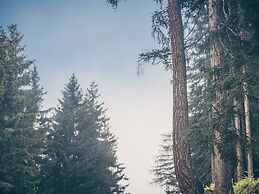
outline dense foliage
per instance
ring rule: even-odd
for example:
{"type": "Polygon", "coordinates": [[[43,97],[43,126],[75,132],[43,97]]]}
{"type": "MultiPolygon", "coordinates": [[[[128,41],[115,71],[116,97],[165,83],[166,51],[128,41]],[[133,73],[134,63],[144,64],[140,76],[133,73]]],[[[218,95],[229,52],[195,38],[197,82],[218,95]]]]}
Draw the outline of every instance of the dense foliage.
{"type": "MultiPolygon", "coordinates": [[[[223,21],[216,32],[211,33],[209,30],[209,18],[207,1],[181,1],[182,15],[184,23],[183,27],[185,30],[185,50],[187,57],[189,120],[189,128],[186,135],[191,145],[192,159],[193,168],[204,185],[209,185],[211,181],[212,170],[210,161],[216,145],[220,151],[224,160],[231,164],[231,177],[235,182],[240,178],[238,174],[244,174],[241,178],[245,176],[249,168],[247,156],[252,147],[253,176],[258,177],[258,155],[259,151],[258,146],[258,88],[258,46],[259,42],[258,29],[259,24],[258,1],[240,1],[233,0],[229,1],[222,1],[223,5],[222,9],[223,21]],[[220,68],[212,68],[210,64],[210,53],[211,43],[216,39],[220,39],[219,43],[223,50],[222,56],[223,59],[220,68]],[[220,91],[224,93],[224,97],[216,104],[222,108],[216,111],[212,104],[215,91],[220,91]],[[246,103],[249,103],[249,116],[252,133],[250,138],[247,129],[247,116],[246,103]],[[214,134],[215,129],[219,130],[223,138],[220,144],[216,143],[214,134]],[[237,165],[241,164],[243,172],[238,172],[237,165]],[[239,120],[240,126],[237,130],[236,126],[235,119],[239,120]],[[216,83],[212,80],[216,74],[219,78],[216,83]],[[241,148],[237,151],[238,143],[241,148]]],[[[168,70],[173,71],[171,61],[171,52],[168,41],[170,41],[168,36],[169,28],[167,8],[167,2],[163,1],[157,1],[158,7],[152,18],[152,24],[153,30],[152,35],[157,41],[160,48],[142,52],[139,57],[140,67],[147,62],[153,65],[162,64],[168,70]]],[[[160,185],[164,185],[163,180],[160,185]]]]}
{"type": "Polygon", "coordinates": [[[22,38],[15,25],[11,25],[6,30],[1,27],[0,32],[0,142],[1,149],[0,152],[0,193],[7,194],[74,194],[86,193],[105,194],[124,193],[128,184],[127,178],[124,173],[124,168],[123,164],[119,162],[116,154],[117,144],[116,137],[110,131],[108,120],[105,114],[106,110],[103,104],[98,101],[99,94],[97,84],[93,82],[89,87],[86,92],[83,92],[75,75],[72,75],[68,84],[66,84],[62,92],[63,96],[59,101],[59,106],[55,109],[53,117],[48,116],[51,110],[43,111],[41,105],[45,93],[39,83],[40,79],[36,67],[32,67],[33,61],[28,60],[24,53],[24,48],[21,44],[22,38]]]}
{"type": "Polygon", "coordinates": [[[38,121],[37,118],[39,111],[40,104],[42,100],[43,91],[38,84],[37,69],[31,69],[32,62],[23,55],[24,47],[20,45],[22,37],[17,30],[15,24],[8,27],[7,33],[2,27],[0,30],[0,116],[0,145],[1,149],[0,154],[0,192],[5,193],[20,194],[21,192],[26,193],[36,193],[39,180],[39,176],[40,170],[37,164],[38,158],[41,153],[41,150],[38,146],[41,140],[41,139],[37,137],[35,127],[38,121]]]}
{"type": "Polygon", "coordinates": [[[162,135],[162,143],[160,146],[159,154],[155,157],[155,164],[152,169],[151,172],[154,176],[152,183],[161,185],[162,186],[164,191],[168,194],[176,194],[180,193],[179,187],[176,178],[175,173],[173,156],[172,147],[172,137],[170,133],[162,135]]]}
{"type": "Polygon", "coordinates": [[[63,96],[59,101],[60,104],[56,110],[53,122],[53,130],[48,133],[47,148],[45,155],[47,161],[46,163],[43,188],[41,193],[45,193],[46,189],[50,189],[51,193],[101,193],[124,193],[127,185],[123,185],[120,181],[127,180],[123,172],[124,168],[118,161],[116,155],[116,140],[113,134],[109,131],[108,120],[105,115],[105,110],[102,103],[97,102],[98,95],[97,85],[93,82],[84,95],[76,78],[73,74],[62,92],[63,96]]]}
{"type": "MultiPolygon", "coordinates": [[[[195,1],[183,0],[178,0],[182,13],[185,42],[185,50],[187,61],[187,66],[189,117],[189,126],[186,135],[190,142],[192,155],[192,166],[201,181],[205,185],[209,185],[213,174],[213,170],[211,158],[214,154],[215,149],[219,150],[222,160],[231,165],[231,179],[238,181],[246,175],[259,177],[258,155],[259,151],[258,146],[259,131],[258,126],[258,97],[258,74],[259,22],[258,1],[254,0],[250,1],[237,0],[223,1],[210,1],[199,0],[195,1]],[[208,14],[209,12],[208,7],[208,2],[212,2],[212,7],[220,7],[215,13],[221,22],[217,26],[216,30],[210,31],[209,29],[212,16],[208,14]],[[220,49],[221,60],[219,66],[215,68],[211,63],[212,52],[215,41],[220,49]],[[223,97],[219,99],[215,98],[219,92],[223,97]],[[220,134],[220,141],[217,140],[215,133],[220,134]]],[[[139,73],[143,70],[142,68],[145,63],[150,63],[154,65],[162,64],[166,70],[174,71],[171,57],[172,55],[169,35],[170,33],[170,26],[168,12],[168,1],[159,0],[155,0],[158,6],[152,17],[152,36],[158,43],[158,48],[143,51],[139,56],[139,73]]],[[[167,160],[156,160],[156,164],[153,170],[156,182],[165,188],[165,181],[168,175],[159,172],[165,172],[165,166],[171,168],[171,163],[169,164],[167,160]]],[[[119,1],[106,1],[116,7],[119,1]]],[[[167,187],[174,186],[169,180],[167,187]]],[[[161,150],[162,157],[164,150],[161,150]]]]}

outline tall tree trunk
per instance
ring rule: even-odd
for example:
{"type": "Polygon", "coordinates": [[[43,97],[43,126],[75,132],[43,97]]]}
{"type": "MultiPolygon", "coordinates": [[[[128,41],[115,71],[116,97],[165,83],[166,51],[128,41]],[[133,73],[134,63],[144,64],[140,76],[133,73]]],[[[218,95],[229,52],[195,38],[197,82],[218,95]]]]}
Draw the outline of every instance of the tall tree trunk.
{"type": "Polygon", "coordinates": [[[238,104],[236,99],[235,97],[233,101],[234,111],[234,125],[236,132],[238,136],[236,147],[236,157],[237,161],[236,172],[237,181],[239,181],[243,178],[244,174],[243,163],[243,156],[241,143],[240,139],[241,135],[241,131],[240,114],[238,112],[238,107],[237,109],[238,104]]]}
{"type": "Polygon", "coordinates": [[[245,82],[243,86],[244,92],[244,103],[245,121],[245,129],[247,140],[248,145],[247,150],[247,168],[248,176],[254,177],[253,176],[253,159],[252,152],[251,141],[252,135],[250,119],[249,101],[248,94],[248,84],[245,82]]]}
{"type": "MultiPolygon", "coordinates": [[[[212,179],[215,185],[215,194],[226,194],[233,193],[231,178],[230,163],[224,160],[221,153],[219,149],[219,145],[221,145],[222,141],[223,134],[220,129],[214,129],[215,140],[214,151],[212,158],[212,167],[213,165],[212,179]]],[[[213,81],[216,82],[220,79],[220,71],[222,60],[222,55],[223,49],[218,37],[214,37],[211,42],[210,57],[211,68],[215,70],[213,77],[213,81]]],[[[209,28],[212,33],[217,31],[223,18],[222,11],[223,13],[222,6],[222,0],[208,0],[209,16],[209,28]]],[[[222,91],[216,91],[215,92],[214,101],[212,102],[214,114],[218,114],[218,110],[220,112],[221,109],[220,104],[225,95],[222,91]]],[[[223,122],[221,127],[225,127],[223,122]]]]}
{"type": "Polygon", "coordinates": [[[189,144],[187,143],[184,132],[187,128],[188,122],[188,105],[187,98],[186,63],[184,47],[184,39],[181,13],[180,4],[178,0],[168,0],[168,7],[170,23],[170,27],[171,47],[172,51],[173,73],[173,148],[175,168],[176,177],[179,184],[180,189],[183,194],[187,194],[202,193],[203,188],[196,176],[194,174],[191,167],[191,161],[189,144]]]}

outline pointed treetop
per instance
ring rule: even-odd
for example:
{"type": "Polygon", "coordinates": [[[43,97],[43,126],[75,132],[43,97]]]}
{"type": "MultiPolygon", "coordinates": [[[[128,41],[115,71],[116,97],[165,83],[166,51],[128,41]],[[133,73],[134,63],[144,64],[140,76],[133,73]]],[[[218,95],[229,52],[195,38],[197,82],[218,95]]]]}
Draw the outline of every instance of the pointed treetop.
{"type": "Polygon", "coordinates": [[[83,93],[77,78],[76,78],[75,74],[72,74],[70,78],[68,83],[67,83],[62,91],[62,99],[59,99],[60,107],[64,107],[65,105],[68,109],[69,107],[72,108],[76,106],[76,105],[82,103],[83,97],[83,93]]]}

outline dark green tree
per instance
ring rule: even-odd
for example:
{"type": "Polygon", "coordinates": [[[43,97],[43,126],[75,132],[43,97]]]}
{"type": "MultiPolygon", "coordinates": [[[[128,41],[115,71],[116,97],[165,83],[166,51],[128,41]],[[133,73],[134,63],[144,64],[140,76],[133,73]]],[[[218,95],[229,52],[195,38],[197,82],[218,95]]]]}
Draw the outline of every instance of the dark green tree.
{"type": "Polygon", "coordinates": [[[37,90],[32,84],[37,84],[38,80],[33,80],[33,77],[30,72],[33,61],[28,60],[24,53],[24,46],[21,46],[22,36],[17,30],[16,25],[9,25],[6,31],[2,26],[0,30],[0,148],[0,192],[8,194],[31,194],[36,193],[39,181],[39,167],[36,162],[37,158],[40,153],[40,149],[35,148],[39,143],[37,138],[35,138],[35,129],[36,119],[42,99],[43,92],[41,91],[37,94],[29,95],[37,90]],[[32,99],[34,95],[38,95],[37,99],[33,100],[34,104],[37,108],[31,109],[31,104],[29,103],[32,99]]]}
{"type": "Polygon", "coordinates": [[[74,75],[73,75],[68,83],[62,92],[63,96],[59,101],[60,105],[56,110],[52,127],[54,129],[49,132],[46,146],[44,162],[42,166],[42,178],[41,182],[40,193],[69,193],[70,184],[71,180],[71,173],[72,169],[71,163],[73,158],[72,149],[72,144],[75,140],[75,135],[78,130],[79,116],[78,112],[82,105],[83,101],[83,95],[78,83],[74,75]]]}
{"type": "MultiPolygon", "coordinates": [[[[98,161],[99,165],[98,169],[100,177],[97,182],[102,182],[102,181],[106,182],[106,189],[104,184],[102,193],[125,193],[125,190],[128,185],[126,175],[125,177],[123,164],[118,162],[118,159],[116,154],[117,146],[117,141],[115,135],[110,131],[109,122],[108,124],[109,119],[106,115],[106,110],[103,106],[105,105],[98,101],[99,94],[98,89],[98,85],[94,82],[92,82],[86,93],[84,102],[85,110],[88,110],[88,115],[87,123],[92,123],[92,129],[95,129],[99,145],[98,161]]],[[[84,139],[87,137],[83,136],[80,138],[84,139]]]]}
{"type": "Polygon", "coordinates": [[[119,183],[126,179],[124,173],[124,166],[118,162],[116,155],[116,138],[109,132],[108,119],[105,115],[105,110],[102,103],[97,102],[98,94],[97,85],[92,83],[84,96],[76,77],[73,74],[62,92],[63,96],[59,101],[59,106],[56,110],[54,118],[53,130],[48,136],[45,171],[42,187],[42,193],[75,193],[79,194],[88,193],[104,194],[113,193],[124,193],[127,186],[119,183]]]}
{"type": "MultiPolygon", "coordinates": [[[[208,15],[208,2],[203,0],[199,1],[188,1],[182,0],[181,5],[185,31],[185,49],[188,63],[187,68],[189,88],[189,108],[190,120],[189,131],[187,136],[191,144],[192,160],[192,165],[205,186],[211,181],[211,174],[210,155],[213,154],[215,146],[219,149],[222,156],[223,161],[231,164],[231,177],[235,180],[242,178],[242,169],[247,170],[249,177],[258,171],[258,131],[257,127],[258,113],[258,93],[258,51],[258,1],[213,1],[213,6],[224,3],[219,13],[223,17],[218,29],[212,32],[208,32],[208,23],[210,15],[208,15]],[[222,60],[219,68],[211,68],[209,59],[211,46],[215,39],[219,39],[218,43],[222,50],[222,60]],[[211,102],[215,99],[213,95],[214,91],[218,91],[224,94],[224,98],[216,102],[220,108],[215,111],[215,107],[211,102]],[[217,143],[213,134],[215,130],[222,134],[222,141],[217,143]],[[213,80],[213,75],[218,77],[217,81],[213,80]],[[245,160],[243,155],[247,155],[245,160]]],[[[152,18],[152,24],[153,30],[152,35],[158,42],[161,48],[141,53],[139,58],[140,68],[144,63],[149,62],[154,65],[161,64],[165,65],[165,69],[171,69],[172,66],[170,60],[171,51],[168,45],[168,30],[169,24],[168,19],[167,6],[164,1],[158,1],[159,8],[154,14],[152,18]]]]}

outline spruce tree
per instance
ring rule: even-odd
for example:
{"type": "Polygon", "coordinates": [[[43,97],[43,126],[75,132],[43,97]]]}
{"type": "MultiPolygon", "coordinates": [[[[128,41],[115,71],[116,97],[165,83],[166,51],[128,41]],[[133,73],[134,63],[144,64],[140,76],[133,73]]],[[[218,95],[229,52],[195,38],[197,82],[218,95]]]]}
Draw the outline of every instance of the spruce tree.
{"type": "Polygon", "coordinates": [[[176,194],[180,193],[179,185],[178,184],[176,179],[175,172],[173,156],[173,152],[172,137],[171,133],[167,133],[169,134],[163,134],[162,137],[162,143],[160,146],[159,154],[155,156],[155,164],[151,170],[151,174],[152,173],[154,177],[152,181],[152,183],[160,185],[167,194],[171,194],[175,193],[176,194]]]}
{"type": "Polygon", "coordinates": [[[74,156],[72,152],[72,144],[75,139],[79,118],[78,112],[82,105],[83,95],[77,80],[74,75],[73,75],[68,83],[62,92],[63,96],[59,101],[59,106],[56,110],[53,123],[53,130],[48,135],[46,155],[46,160],[43,167],[44,171],[44,177],[42,177],[42,182],[45,184],[41,184],[43,188],[41,189],[43,192],[47,191],[50,193],[69,193],[71,178],[71,164],[74,156]]]}
{"type": "MultiPolygon", "coordinates": [[[[106,110],[103,106],[104,104],[99,102],[98,99],[99,95],[98,90],[98,85],[94,82],[92,82],[87,90],[84,101],[84,106],[83,110],[87,111],[88,118],[84,120],[88,125],[88,129],[83,131],[82,135],[78,137],[81,141],[89,137],[93,137],[91,141],[85,143],[91,143],[90,147],[94,145],[95,142],[91,142],[97,140],[97,144],[96,148],[97,150],[95,158],[97,166],[94,167],[96,168],[92,177],[94,184],[99,184],[98,187],[99,189],[97,191],[93,191],[89,190],[89,193],[93,192],[102,193],[124,193],[127,186],[126,182],[122,183],[128,179],[125,177],[123,164],[118,162],[118,159],[116,155],[116,151],[117,141],[114,135],[110,131],[108,122],[109,118],[105,114],[106,110]]],[[[84,153],[84,150],[80,151],[84,153]]]]}
{"type": "MultiPolygon", "coordinates": [[[[16,25],[9,25],[6,31],[2,26],[0,30],[0,116],[0,144],[1,148],[0,155],[0,193],[24,194],[22,193],[31,194],[36,193],[38,185],[39,173],[39,167],[36,162],[36,161],[41,149],[34,147],[39,143],[35,137],[35,132],[34,127],[38,110],[39,109],[32,111],[28,102],[32,100],[30,94],[33,90],[31,85],[33,82],[30,72],[31,71],[30,67],[33,62],[27,59],[23,52],[25,47],[21,45],[22,35],[17,30],[16,25]]],[[[39,98],[33,102],[38,106],[41,102],[41,94],[39,94],[39,98]]]]}
{"type": "Polygon", "coordinates": [[[63,96],[59,101],[59,105],[56,111],[54,118],[53,131],[48,136],[47,150],[46,154],[47,162],[44,168],[46,172],[43,181],[42,193],[47,190],[51,193],[94,193],[98,194],[119,193],[124,193],[126,186],[120,184],[120,181],[126,179],[124,173],[124,167],[118,161],[116,155],[116,138],[109,132],[108,119],[105,115],[105,110],[102,103],[97,102],[98,95],[97,84],[92,83],[84,96],[76,77],[73,74],[62,92],[63,96]],[[43,186],[48,184],[48,188],[43,186]]]}

